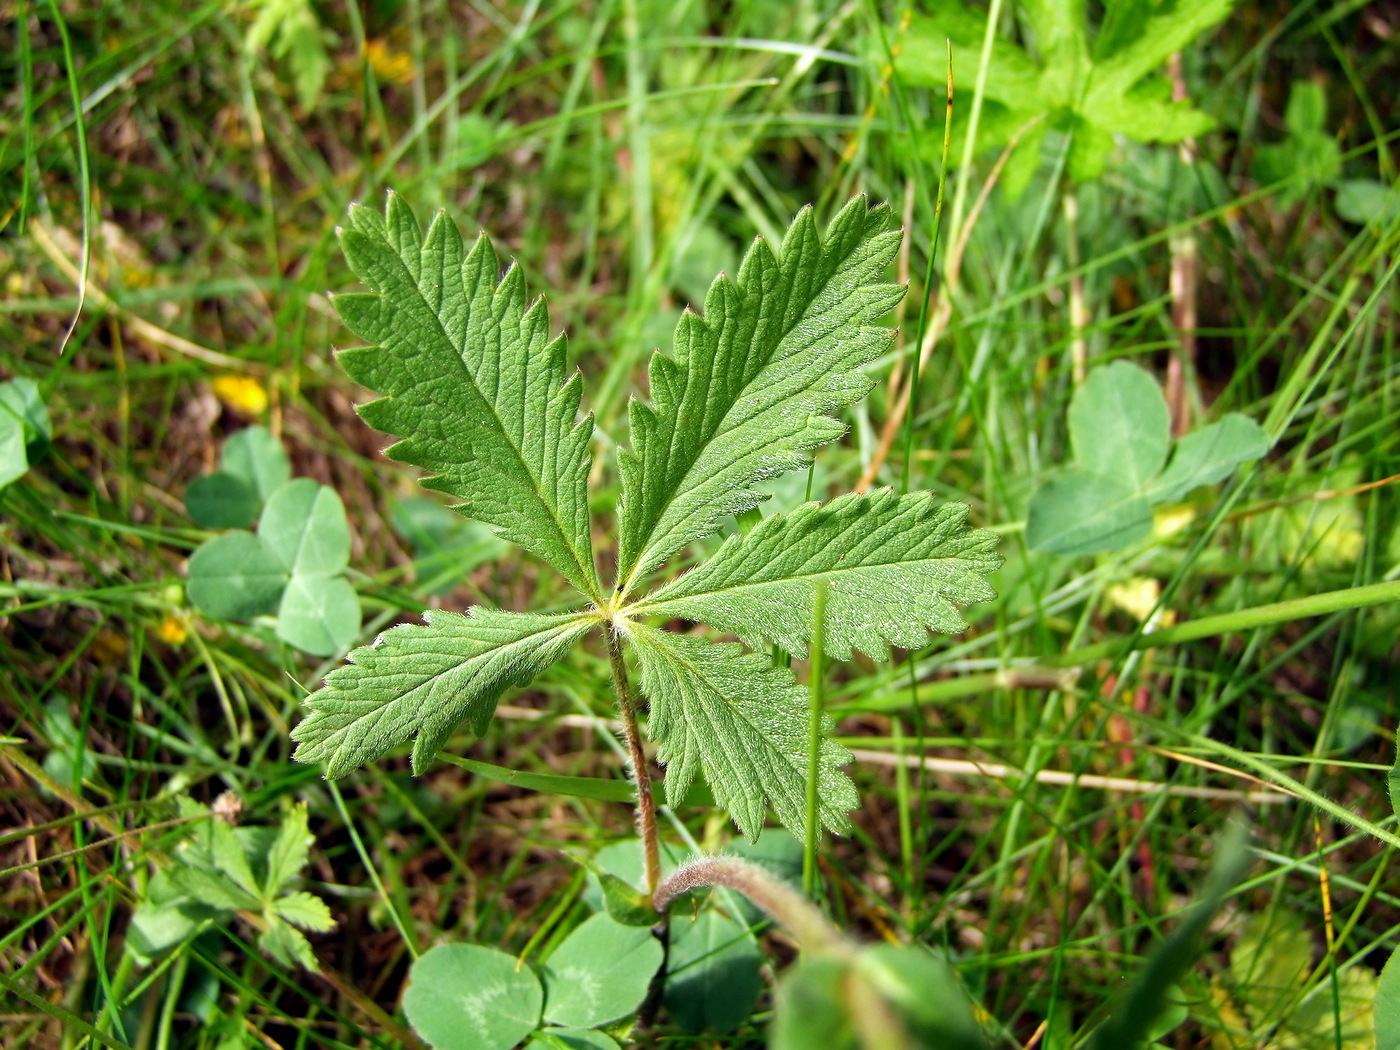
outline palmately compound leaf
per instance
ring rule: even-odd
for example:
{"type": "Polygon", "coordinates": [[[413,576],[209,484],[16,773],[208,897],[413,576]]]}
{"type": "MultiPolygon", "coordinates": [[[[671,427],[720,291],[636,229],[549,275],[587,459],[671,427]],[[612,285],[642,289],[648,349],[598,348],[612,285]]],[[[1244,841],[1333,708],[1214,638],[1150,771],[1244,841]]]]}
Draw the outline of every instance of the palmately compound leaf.
{"type": "MultiPolygon", "coordinates": [[[[702,771],[717,803],[729,811],[740,830],[753,840],[763,828],[765,801],[770,803],[782,823],[797,837],[804,836],[808,722],[807,697],[789,669],[773,666],[769,657],[743,652],[740,647],[634,625],[629,629],[640,663],[640,684],[649,704],[648,734],[658,745],[658,760],[667,765],[665,787],[668,804],[678,804],[685,796],[697,771],[702,771]]],[[[823,735],[818,766],[818,815],[823,826],[840,833],[849,827],[847,813],[859,804],[853,783],[837,768],[850,760],[849,752],[823,735]]]]}
{"type": "Polygon", "coordinates": [[[864,496],[849,493],[825,505],[810,502],[787,516],[771,515],[746,534],[731,536],[711,559],[653,593],[633,608],[636,614],[688,618],[737,635],[752,648],[771,641],[795,655],[805,655],[813,627],[816,590],[823,580],[828,587],[824,645],[829,656],[845,661],[856,648],[879,660],[888,659],[890,643],[912,649],[926,645],[929,631],[955,632],[967,627],[956,605],[995,598],[985,577],[999,565],[996,533],[967,526],[965,504],[938,504],[929,492],[899,496],[887,489],[864,496]]]}
{"type": "Polygon", "coordinates": [[[424,238],[410,209],[391,193],[384,218],[360,205],[351,209],[350,227],[341,231],[341,246],[354,271],[374,291],[336,296],[336,309],[350,329],[378,345],[340,352],[338,359],[350,377],[384,396],[359,409],[367,423],[403,438],[388,450],[390,456],[433,472],[425,484],[462,500],[461,512],[497,527],[504,536],[544,559],[587,595],[596,599],[600,591],[592,556],[586,487],[593,417],[579,417],[581,377],[566,374],[564,336],[550,340],[548,314],[542,299],[527,307],[523,274],[514,265],[500,278],[500,260],[484,234],[467,253],[455,223],[439,213],[424,238]]]}
{"type": "Polygon", "coordinates": [[[859,400],[871,386],[861,369],[892,346],[892,334],[875,323],[898,303],[905,289],[883,281],[900,242],[885,205],[868,210],[864,198],[855,198],[820,233],[810,209],[803,210],[791,226],[776,257],[764,240],[755,241],[741,264],[736,283],[721,275],[709,288],[702,317],[687,310],[676,328],[673,359],[655,353],[649,368],[650,406],[633,400],[629,414],[633,448],[619,452],[622,492],[619,508],[619,595],[630,593],[640,579],[693,540],[712,533],[722,517],[755,507],[761,498],[751,490],[752,483],[806,465],[808,451],[841,435],[845,427],[826,413],[859,400]]]}
{"type": "Polygon", "coordinates": [[[402,625],[384,632],[374,645],[352,650],[348,663],[329,672],[323,687],[305,701],[309,713],[291,734],[299,744],[294,756],[299,762],[325,762],[327,778],[336,778],[414,737],[413,770],[420,774],[460,722],[469,719],[474,732],[483,735],[505,688],[524,684],[555,662],[594,622],[592,617],[505,612],[476,607],[467,616],[432,609],[425,614],[426,625],[402,625]]]}

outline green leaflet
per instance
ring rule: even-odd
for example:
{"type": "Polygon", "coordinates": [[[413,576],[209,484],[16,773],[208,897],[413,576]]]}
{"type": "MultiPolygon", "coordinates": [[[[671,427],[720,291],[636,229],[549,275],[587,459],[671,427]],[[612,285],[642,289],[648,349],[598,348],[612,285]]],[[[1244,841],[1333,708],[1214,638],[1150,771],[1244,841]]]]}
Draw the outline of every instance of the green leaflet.
{"type": "MultiPolygon", "coordinates": [[[[665,796],[671,805],[684,798],[698,769],[703,772],[717,803],[729,811],[740,830],[752,841],[763,829],[765,800],[771,804],[783,826],[799,838],[804,830],[807,735],[807,698],[790,670],[773,666],[768,657],[743,652],[736,644],[720,644],[636,625],[629,630],[640,663],[640,686],[649,703],[648,735],[658,743],[658,760],[666,764],[665,796]]],[[[850,827],[846,813],[859,805],[852,781],[837,768],[851,759],[848,751],[829,739],[822,740],[818,789],[820,821],[838,834],[850,827]]]]}
{"type": "MultiPolygon", "coordinates": [[[[1142,142],[1174,142],[1209,131],[1215,122],[1208,114],[1184,101],[1172,101],[1170,82],[1158,75],[1167,57],[1228,16],[1235,0],[1194,0],[1190,3],[1152,4],[1139,0],[1107,2],[1101,29],[1091,44],[1086,27],[1086,6],[1083,0],[1030,0],[1021,5],[1034,55],[999,34],[994,40],[985,76],[985,102],[976,145],[982,152],[1006,146],[1018,131],[1024,131],[1003,181],[1015,195],[1024,189],[1038,162],[1041,142],[1050,128],[1073,135],[1067,167],[1075,182],[1091,181],[1103,173],[1117,135],[1142,142]]],[[[951,41],[954,70],[979,70],[986,23],[986,12],[961,0],[928,0],[910,24],[894,66],[910,83],[944,86],[947,42],[951,41]]]]}
{"type": "Polygon", "coordinates": [[[527,308],[524,278],[515,265],[498,278],[500,262],[490,242],[483,234],[467,254],[456,225],[440,213],[423,238],[411,210],[391,193],[384,218],[364,206],[351,208],[350,228],[341,230],[341,246],[354,271],[375,292],[336,296],[336,309],[350,329],[378,345],[340,352],[338,360],[353,379],[385,396],[361,407],[361,416],[374,427],[403,437],[388,454],[434,473],[424,484],[462,499],[461,512],[497,527],[501,534],[547,561],[587,595],[596,599],[600,591],[592,556],[586,485],[593,417],[578,418],[582,387],[578,374],[566,375],[564,337],[549,339],[547,310],[542,299],[527,308]]]}
{"type": "Polygon", "coordinates": [[[476,607],[467,616],[432,609],[425,613],[426,626],[401,625],[383,633],[374,645],[354,649],[348,663],[328,673],[323,687],[305,700],[309,713],[291,734],[300,743],[293,757],[302,762],[325,762],[327,778],[337,778],[414,736],[413,771],[420,774],[459,723],[468,718],[475,733],[483,735],[504,689],[524,684],[555,662],[593,623],[592,617],[506,612],[476,607]]]}
{"type": "Polygon", "coordinates": [[[633,449],[619,451],[621,478],[618,595],[630,594],[640,579],[693,540],[713,532],[721,518],[756,506],[760,498],[749,488],[754,482],[804,466],[808,450],[839,437],[845,427],[824,413],[859,400],[871,385],[860,369],[892,346],[891,332],[873,325],[899,302],[905,289],[882,282],[900,242],[885,205],[868,210],[864,198],[855,198],[820,235],[810,209],[803,209],[785,236],[778,258],[764,241],[758,239],[743,258],[736,283],[720,275],[709,288],[703,318],[687,310],[676,328],[673,359],[654,354],[648,371],[652,406],[633,400],[629,412],[633,449]]]}
{"type": "Polygon", "coordinates": [[[957,632],[967,626],[954,603],[984,602],[996,596],[984,578],[1001,563],[994,550],[999,538],[991,531],[969,528],[965,504],[938,504],[929,492],[897,496],[888,488],[866,496],[848,494],[823,505],[809,502],[786,517],[774,515],[762,520],[746,535],[732,535],[711,559],[640,601],[633,614],[687,618],[736,634],[751,648],[772,641],[795,655],[804,655],[812,633],[816,583],[828,582],[825,646],[829,656],[845,661],[853,648],[885,661],[891,644],[915,649],[927,643],[928,631],[957,632]]]}

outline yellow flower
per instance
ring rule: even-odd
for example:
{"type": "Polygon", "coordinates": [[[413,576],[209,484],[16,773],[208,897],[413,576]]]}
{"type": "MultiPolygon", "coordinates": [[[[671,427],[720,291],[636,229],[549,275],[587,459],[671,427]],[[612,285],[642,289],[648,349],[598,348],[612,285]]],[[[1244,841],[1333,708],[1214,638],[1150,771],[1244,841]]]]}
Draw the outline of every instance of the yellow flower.
{"type": "Polygon", "coordinates": [[[179,618],[173,615],[167,615],[157,628],[156,633],[161,640],[170,645],[180,645],[186,640],[188,632],[185,623],[179,618]]]}
{"type": "Polygon", "coordinates": [[[371,39],[366,42],[364,50],[366,58],[376,77],[382,82],[405,83],[410,79],[413,71],[413,57],[405,52],[392,50],[384,39],[371,39]]]}
{"type": "Polygon", "coordinates": [[[261,416],[268,408],[268,396],[265,390],[255,379],[246,376],[224,375],[215,379],[212,385],[214,393],[226,406],[243,416],[253,418],[261,416]]]}
{"type": "MultiPolygon", "coordinates": [[[[1140,576],[1131,578],[1124,582],[1110,586],[1107,590],[1107,596],[1112,604],[1127,612],[1139,621],[1146,619],[1161,596],[1161,586],[1158,580],[1152,577],[1140,576]]],[[[1173,615],[1170,610],[1163,610],[1162,622],[1166,624],[1173,615]]]]}

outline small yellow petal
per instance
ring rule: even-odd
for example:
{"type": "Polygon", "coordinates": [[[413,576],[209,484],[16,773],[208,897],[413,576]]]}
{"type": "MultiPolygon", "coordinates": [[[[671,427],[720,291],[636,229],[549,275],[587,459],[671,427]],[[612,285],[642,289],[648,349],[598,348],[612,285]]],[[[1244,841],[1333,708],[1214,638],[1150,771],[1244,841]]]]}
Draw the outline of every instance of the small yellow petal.
{"type": "Polygon", "coordinates": [[[1134,577],[1122,583],[1110,586],[1107,591],[1107,596],[1114,605],[1141,621],[1149,615],[1161,596],[1161,587],[1159,581],[1150,577],[1134,577]]]}
{"type": "Polygon", "coordinates": [[[225,375],[216,378],[212,384],[214,393],[223,403],[236,412],[247,417],[257,417],[262,415],[268,407],[268,395],[259,382],[249,377],[233,375],[225,375]]]}
{"type": "Polygon", "coordinates": [[[186,640],[188,632],[185,623],[176,616],[168,615],[158,626],[156,630],[157,636],[163,641],[171,645],[180,645],[186,640]]]}
{"type": "Polygon", "coordinates": [[[391,49],[387,42],[381,39],[371,39],[366,42],[364,50],[366,58],[376,77],[382,82],[406,83],[412,77],[413,67],[412,56],[404,52],[391,49]]]}

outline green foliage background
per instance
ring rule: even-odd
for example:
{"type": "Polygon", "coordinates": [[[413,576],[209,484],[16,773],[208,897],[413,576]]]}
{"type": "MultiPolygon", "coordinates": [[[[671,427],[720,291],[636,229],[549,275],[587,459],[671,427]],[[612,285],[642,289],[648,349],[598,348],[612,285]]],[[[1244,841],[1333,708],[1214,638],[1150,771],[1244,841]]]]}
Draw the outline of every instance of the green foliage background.
{"type": "MultiPolygon", "coordinates": [[[[943,132],[943,48],[930,22],[951,5],[878,3],[386,2],[373,4],[19,3],[0,27],[10,77],[0,115],[0,380],[33,380],[53,436],[11,425],[26,467],[0,493],[0,967],[7,1045],[243,1046],[255,1030],[283,1045],[388,1046],[408,1041],[399,1001],[410,960],[443,938],[503,946],[540,964],[586,917],[584,874],[572,861],[631,835],[627,806],[501,783],[502,766],[547,778],[618,778],[605,654],[587,645],[505,705],[486,738],[416,779],[399,751],[333,785],[289,757],[303,697],[340,658],[315,659],[283,643],[270,616],[242,623],[197,616],[185,599],[186,559],[212,534],[186,516],[185,486],[218,468],[223,440],[259,421],[287,446],[293,473],[339,493],[350,524],[348,579],[365,611],[359,642],[431,605],[559,612],[571,599],[534,561],[424,504],[352,408],[368,397],[331,361],[331,348],[356,345],[326,295],[359,290],[334,241],[353,201],[377,206],[391,185],[423,215],[438,206],[512,255],[570,343],[562,374],[583,373],[603,464],[585,508],[606,523],[617,502],[615,459],[652,352],[757,233],[774,241],[806,203],[823,223],[857,190],[889,202],[910,228],[894,352],[871,367],[875,393],[841,415],[851,432],[804,476],[772,483],[764,515],[849,491],[872,458],[919,339],[943,132]],[[207,803],[233,790],[251,827],[287,826],[304,805],[313,844],[299,878],[338,924],[270,955],[258,949],[257,910],[230,908],[149,968],[126,946],[132,917],[193,832],[175,820],[178,795],[207,803]]],[[[967,503],[972,522],[1003,534],[996,601],[968,608],[969,632],[875,665],[860,654],[829,668],[826,695],[861,801],[850,835],[823,844],[823,903],[857,934],[942,946],[986,1015],[994,1046],[1080,1046],[1124,980],[1174,928],[1232,814],[1253,833],[1253,865],[1184,977],[1169,1046],[1369,1046],[1369,990],[1400,929],[1388,845],[1260,782],[1285,777],[1361,819],[1392,828],[1385,773],[1395,758],[1397,605],[1315,615],[1124,652],[1108,643],[1177,621],[1207,618],[1396,579],[1400,407],[1393,271],[1397,233],[1394,15],[1382,4],[1241,2],[1223,22],[1180,41],[1192,144],[1152,144],[1129,107],[1080,137],[1071,89],[1036,96],[992,77],[982,90],[984,137],[964,161],[985,7],[964,4],[947,190],[934,272],[954,303],[879,483],[967,503]],[[1068,557],[1030,549],[1024,529],[1031,495],[1073,463],[1068,414],[1077,346],[1092,369],[1123,358],[1161,380],[1182,365],[1177,411],[1199,426],[1238,411],[1262,424],[1274,446],[1256,465],[1157,508],[1152,534],[1116,552],[1068,557]],[[988,198],[971,219],[999,145],[1038,112],[1047,112],[988,198]],[[1172,280],[1187,258],[1198,311],[1192,353],[1173,322],[1172,280]]],[[[1133,50],[1101,35],[1103,4],[999,4],[997,46],[1037,77],[1133,50]],[[1068,13],[1087,20],[1082,45],[1049,33],[1068,13]]],[[[665,832],[680,848],[724,846],[733,834],[723,813],[692,805],[665,832]]],[[[763,1046],[768,993],[721,1045],[763,1046]]],[[[661,1012],[646,1039],[678,1046],[683,1008],[661,1012]]],[[[1112,102],[1164,98],[1164,66],[1112,102]]],[[[1177,5],[1145,3],[1141,16],[1169,18],[1177,5]]],[[[611,552],[617,526],[591,540],[611,552]]]]}

